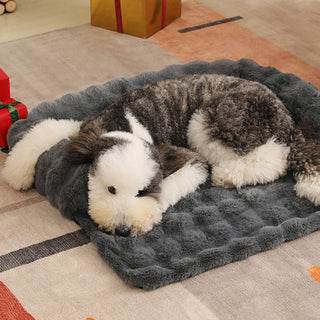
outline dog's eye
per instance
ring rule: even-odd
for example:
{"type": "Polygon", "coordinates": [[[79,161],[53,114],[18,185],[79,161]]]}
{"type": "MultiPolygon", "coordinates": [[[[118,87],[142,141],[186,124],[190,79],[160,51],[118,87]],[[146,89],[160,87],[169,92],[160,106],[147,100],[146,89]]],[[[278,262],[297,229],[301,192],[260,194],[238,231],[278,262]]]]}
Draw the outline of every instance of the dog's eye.
{"type": "Polygon", "coordinates": [[[147,190],[139,190],[136,196],[139,197],[145,196],[147,192],[145,191],[147,190]]]}
{"type": "Polygon", "coordinates": [[[109,193],[114,194],[116,194],[116,188],[113,186],[109,186],[108,189],[109,193]]]}

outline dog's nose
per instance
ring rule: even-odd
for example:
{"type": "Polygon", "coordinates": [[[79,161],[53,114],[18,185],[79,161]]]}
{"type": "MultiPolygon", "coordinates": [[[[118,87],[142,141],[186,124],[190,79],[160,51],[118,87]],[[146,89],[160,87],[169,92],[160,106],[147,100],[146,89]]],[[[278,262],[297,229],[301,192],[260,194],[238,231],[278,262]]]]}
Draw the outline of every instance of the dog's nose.
{"type": "Polygon", "coordinates": [[[119,226],[115,228],[115,234],[119,236],[123,236],[126,237],[130,235],[131,230],[132,229],[126,226],[119,226]]]}

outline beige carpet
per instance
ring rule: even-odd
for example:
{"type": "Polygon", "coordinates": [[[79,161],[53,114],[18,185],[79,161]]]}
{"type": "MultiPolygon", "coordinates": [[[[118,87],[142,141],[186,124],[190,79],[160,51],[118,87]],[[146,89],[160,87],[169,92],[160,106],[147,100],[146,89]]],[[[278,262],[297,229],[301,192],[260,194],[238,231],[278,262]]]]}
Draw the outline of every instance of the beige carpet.
{"type": "Polygon", "coordinates": [[[77,27],[72,27],[24,39],[0,44],[0,55],[1,67],[11,78],[11,93],[13,97],[22,101],[31,109],[42,101],[57,98],[69,92],[76,92],[94,84],[103,83],[116,77],[130,77],[147,70],[157,70],[174,63],[181,63],[181,61],[147,40],[102,29],[87,24],[77,27]]]}
{"type": "MultiPolygon", "coordinates": [[[[201,319],[215,320],[244,319],[315,320],[320,318],[319,300],[320,296],[320,283],[310,276],[308,269],[320,264],[320,231],[308,236],[285,244],[273,250],[253,256],[246,260],[215,269],[185,281],[148,292],[128,287],[98,255],[95,246],[80,237],[78,244],[69,239],[63,251],[58,245],[56,254],[44,254],[44,258],[27,264],[23,264],[0,273],[0,280],[7,289],[0,290],[0,311],[5,292],[11,291],[23,308],[32,318],[27,317],[25,312],[21,319],[96,319],[129,319],[201,319]]],[[[102,83],[116,77],[133,76],[146,70],[158,70],[168,65],[183,62],[151,41],[107,31],[87,25],[83,25],[0,44],[0,66],[10,75],[12,96],[24,102],[30,110],[42,101],[57,98],[69,92],[76,92],[93,84],[102,83]]],[[[67,234],[80,235],[76,224],[63,218],[59,212],[33,190],[26,192],[15,192],[0,179],[0,256],[7,256],[14,251],[40,247],[43,251],[47,240],[54,242],[67,234]]],[[[6,158],[6,154],[0,154],[0,168],[6,158]]]]}

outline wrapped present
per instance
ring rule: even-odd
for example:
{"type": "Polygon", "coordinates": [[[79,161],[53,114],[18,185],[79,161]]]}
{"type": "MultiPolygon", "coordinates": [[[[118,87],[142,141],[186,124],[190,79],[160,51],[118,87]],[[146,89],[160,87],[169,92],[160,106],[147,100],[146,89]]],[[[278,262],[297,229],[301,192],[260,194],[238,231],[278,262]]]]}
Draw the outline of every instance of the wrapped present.
{"type": "Polygon", "coordinates": [[[91,24],[100,27],[141,37],[146,38],[163,28],[181,15],[181,0],[91,0],[91,24]]]}
{"type": "Polygon", "coordinates": [[[0,68],[0,101],[2,101],[6,100],[10,98],[10,89],[9,78],[5,72],[0,68]]]}
{"type": "Polygon", "coordinates": [[[28,113],[26,106],[20,102],[17,101],[11,98],[0,102],[0,145],[3,149],[8,147],[6,136],[7,138],[7,133],[12,123],[20,119],[23,119],[27,117],[28,113]]]}

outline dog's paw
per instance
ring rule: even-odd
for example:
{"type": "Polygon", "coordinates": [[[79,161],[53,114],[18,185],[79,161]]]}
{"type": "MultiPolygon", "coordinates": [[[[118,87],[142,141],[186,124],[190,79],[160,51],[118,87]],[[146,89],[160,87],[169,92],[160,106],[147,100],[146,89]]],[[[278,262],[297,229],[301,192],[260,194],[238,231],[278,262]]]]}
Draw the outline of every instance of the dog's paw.
{"type": "Polygon", "coordinates": [[[128,198],[125,206],[121,208],[114,206],[112,211],[112,206],[106,202],[97,201],[89,197],[89,213],[94,222],[98,224],[99,228],[107,232],[121,236],[137,236],[146,234],[152,230],[154,226],[160,222],[162,217],[162,213],[159,207],[158,201],[152,197],[148,196],[142,197],[135,197],[132,199],[128,198]]]}
{"type": "Polygon", "coordinates": [[[236,187],[231,179],[224,179],[216,174],[217,173],[213,172],[211,178],[211,182],[212,186],[225,188],[226,189],[230,189],[236,187]]]}
{"type": "Polygon", "coordinates": [[[299,197],[304,197],[313,202],[316,206],[320,206],[320,176],[319,174],[314,176],[300,177],[297,180],[297,182],[294,188],[296,192],[299,197]]]}
{"type": "Polygon", "coordinates": [[[224,189],[229,189],[237,187],[241,184],[242,180],[240,176],[240,178],[233,176],[231,172],[226,168],[217,166],[212,168],[211,178],[211,182],[212,186],[226,188],[224,189]]]}
{"type": "Polygon", "coordinates": [[[28,154],[23,154],[19,152],[21,148],[17,143],[17,148],[15,148],[10,152],[2,170],[2,175],[4,179],[13,189],[18,190],[26,190],[31,188],[34,178],[35,169],[34,164],[30,165],[29,157],[28,154]]]}
{"type": "Polygon", "coordinates": [[[134,203],[132,210],[133,210],[131,226],[131,235],[142,235],[147,233],[151,231],[155,225],[159,223],[162,217],[162,213],[159,207],[158,201],[151,197],[147,196],[138,198],[134,203]]]}

